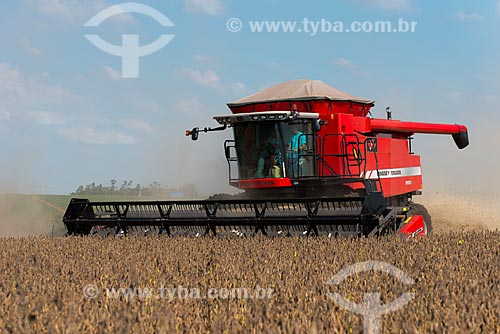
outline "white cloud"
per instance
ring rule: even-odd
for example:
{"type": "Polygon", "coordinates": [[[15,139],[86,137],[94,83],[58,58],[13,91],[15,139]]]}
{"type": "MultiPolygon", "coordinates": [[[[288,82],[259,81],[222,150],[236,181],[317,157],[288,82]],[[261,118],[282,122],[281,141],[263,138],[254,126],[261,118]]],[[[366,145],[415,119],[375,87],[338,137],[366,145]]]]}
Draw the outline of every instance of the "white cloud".
{"type": "Polygon", "coordinates": [[[42,111],[31,111],[27,113],[28,117],[32,118],[40,124],[45,125],[62,125],[65,123],[63,117],[59,114],[54,112],[42,111]]]}
{"type": "Polygon", "coordinates": [[[120,72],[107,65],[105,65],[103,70],[107,78],[111,80],[119,80],[123,79],[123,78],[120,72]]]}
{"type": "Polygon", "coordinates": [[[77,142],[88,144],[135,144],[140,141],[135,137],[116,130],[98,130],[94,128],[86,127],[80,127],[76,128],[59,128],[59,134],[68,139],[72,141],[77,142]]]}
{"type": "Polygon", "coordinates": [[[220,80],[217,74],[212,70],[207,70],[203,72],[202,71],[189,68],[184,68],[183,73],[189,78],[195,82],[203,86],[216,86],[220,84],[220,80]]]}
{"type": "Polygon", "coordinates": [[[28,81],[24,78],[19,70],[11,67],[10,65],[5,63],[0,63],[0,96],[4,98],[4,95],[10,95],[13,99],[16,95],[20,95],[27,92],[28,81]]]}
{"type": "Polygon", "coordinates": [[[156,129],[149,123],[145,121],[140,120],[136,119],[128,118],[127,119],[123,119],[119,121],[120,125],[128,129],[133,131],[145,133],[149,133],[156,132],[156,129]]]}
{"type": "Polygon", "coordinates": [[[2,107],[0,107],[0,121],[7,121],[11,119],[10,112],[9,114],[8,110],[2,107]]]}
{"type": "Polygon", "coordinates": [[[448,101],[448,103],[452,102],[456,102],[463,98],[463,93],[462,93],[459,91],[453,90],[451,90],[444,94],[445,97],[448,101]]]}
{"type": "Polygon", "coordinates": [[[227,85],[229,89],[231,89],[234,94],[236,95],[240,94],[244,94],[247,90],[247,88],[245,84],[241,82],[235,82],[227,85]]]}
{"type": "Polygon", "coordinates": [[[459,20],[466,21],[478,21],[483,19],[483,18],[480,14],[474,13],[466,13],[462,11],[461,11],[457,13],[456,16],[459,20]]]}
{"type": "MultiPolygon", "coordinates": [[[[27,120],[33,120],[41,126],[48,126],[53,127],[54,131],[63,137],[72,141],[93,144],[134,144],[140,140],[134,136],[114,129],[96,129],[81,123],[82,119],[75,118],[75,113],[65,112],[71,109],[73,99],[80,100],[68,91],[60,86],[47,84],[45,80],[51,77],[47,74],[28,76],[6,63],[0,63],[0,114],[0,119],[8,119],[13,118],[18,121],[27,120]]],[[[144,128],[145,124],[138,124],[135,128],[144,128]]]]}
{"type": "Polygon", "coordinates": [[[75,81],[83,81],[87,79],[86,76],[80,73],[79,74],[75,74],[72,79],[75,81]]]}
{"type": "MultiPolygon", "coordinates": [[[[39,11],[49,16],[70,21],[75,21],[79,23],[85,22],[107,7],[114,5],[103,0],[88,0],[84,1],[74,0],[29,0],[36,8],[39,11]]],[[[126,23],[135,22],[135,21],[132,15],[124,13],[112,17],[112,19],[118,22],[126,23]]]]}
{"type": "Polygon", "coordinates": [[[64,98],[71,96],[71,93],[63,87],[59,86],[41,85],[43,86],[39,87],[42,93],[46,94],[45,99],[53,103],[61,104],[64,98]]]}
{"type": "Polygon", "coordinates": [[[215,88],[221,90],[228,90],[237,95],[242,94],[246,92],[246,86],[241,82],[236,82],[230,83],[222,82],[216,72],[212,70],[201,71],[199,70],[189,68],[185,68],[181,71],[184,75],[196,83],[203,86],[215,88]]]}
{"type": "Polygon", "coordinates": [[[387,10],[399,10],[404,11],[413,9],[414,5],[413,4],[414,0],[362,0],[365,4],[381,8],[387,10]]]}
{"type": "Polygon", "coordinates": [[[33,55],[38,56],[42,54],[41,50],[38,48],[32,45],[32,43],[27,39],[22,38],[20,42],[21,42],[21,46],[29,53],[33,55]]]}
{"type": "Polygon", "coordinates": [[[224,9],[223,3],[219,0],[183,0],[185,9],[189,12],[197,12],[205,14],[215,16],[213,15],[218,15],[222,13],[224,9]]]}
{"type": "Polygon", "coordinates": [[[72,18],[72,12],[71,8],[67,2],[68,1],[56,0],[42,0],[38,2],[37,9],[42,12],[49,15],[58,17],[62,17],[68,19],[72,18]]]}
{"type": "Polygon", "coordinates": [[[66,99],[72,95],[71,92],[60,86],[47,84],[43,81],[48,77],[47,74],[29,77],[25,75],[18,69],[6,63],[0,63],[0,102],[8,108],[11,114],[22,114],[31,109],[35,106],[38,108],[44,108],[50,105],[57,104],[62,104],[66,99]]]}
{"type": "Polygon", "coordinates": [[[331,60],[331,64],[332,63],[339,67],[344,68],[353,69],[357,69],[358,67],[355,63],[348,59],[341,57],[337,58],[335,58],[331,60]]]}
{"type": "Polygon", "coordinates": [[[176,110],[174,111],[179,111],[185,113],[200,113],[204,111],[204,108],[199,99],[197,96],[193,96],[185,99],[176,100],[175,105],[176,110]]]}
{"type": "Polygon", "coordinates": [[[268,65],[270,69],[276,72],[286,74],[291,74],[292,72],[289,68],[289,67],[280,63],[274,62],[272,62],[268,65]]]}
{"type": "Polygon", "coordinates": [[[192,57],[193,61],[200,63],[209,63],[213,61],[210,57],[203,55],[199,55],[199,54],[192,57]]]}

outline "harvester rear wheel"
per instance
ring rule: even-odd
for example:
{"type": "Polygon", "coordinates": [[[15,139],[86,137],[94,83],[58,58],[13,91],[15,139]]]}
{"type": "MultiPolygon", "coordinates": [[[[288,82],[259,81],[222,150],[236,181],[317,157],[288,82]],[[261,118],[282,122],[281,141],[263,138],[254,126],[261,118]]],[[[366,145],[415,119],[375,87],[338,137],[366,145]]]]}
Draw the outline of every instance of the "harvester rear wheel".
{"type": "Polygon", "coordinates": [[[432,223],[431,216],[428,211],[423,205],[416,203],[411,203],[410,206],[411,214],[415,215],[419,215],[423,216],[427,231],[428,234],[432,232],[432,223]]]}

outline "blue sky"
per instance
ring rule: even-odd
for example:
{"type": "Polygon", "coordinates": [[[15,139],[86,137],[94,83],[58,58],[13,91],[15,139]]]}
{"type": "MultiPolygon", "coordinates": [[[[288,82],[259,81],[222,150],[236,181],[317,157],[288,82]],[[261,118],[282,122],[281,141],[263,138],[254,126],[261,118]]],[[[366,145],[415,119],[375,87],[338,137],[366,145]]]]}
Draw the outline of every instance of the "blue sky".
{"type": "Polygon", "coordinates": [[[469,126],[472,144],[466,151],[458,151],[449,137],[417,136],[414,148],[422,155],[426,184],[467,188],[480,186],[495,191],[499,181],[491,181],[491,175],[500,165],[493,143],[497,141],[500,99],[500,44],[497,39],[500,26],[500,1],[347,0],[310,2],[282,0],[253,1],[203,0],[163,0],[138,2],[156,8],[176,25],[165,29],[149,17],[139,14],[119,14],[96,28],[84,27],[86,22],[103,9],[122,2],[107,0],[7,0],[0,3],[0,139],[0,191],[36,192],[69,193],[80,185],[95,182],[106,184],[113,178],[147,184],[157,181],[174,187],[192,181],[202,193],[226,191],[227,170],[222,148],[223,141],[230,133],[205,135],[196,144],[184,137],[184,130],[196,126],[215,125],[212,115],[229,113],[225,104],[279,82],[302,78],[318,79],[347,92],[377,101],[374,116],[384,117],[383,110],[390,104],[397,119],[465,124],[469,126]],[[344,21],[417,21],[416,33],[317,33],[314,37],[304,33],[251,33],[248,20],[301,21],[310,20],[344,21]],[[164,33],[176,35],[165,48],[140,60],[140,78],[121,79],[121,60],[96,48],[83,35],[95,32],[110,43],[120,44],[122,34],[139,34],[142,44],[150,43],[164,33]],[[238,17],[243,23],[242,31],[235,33],[227,31],[226,21],[238,17]]]}

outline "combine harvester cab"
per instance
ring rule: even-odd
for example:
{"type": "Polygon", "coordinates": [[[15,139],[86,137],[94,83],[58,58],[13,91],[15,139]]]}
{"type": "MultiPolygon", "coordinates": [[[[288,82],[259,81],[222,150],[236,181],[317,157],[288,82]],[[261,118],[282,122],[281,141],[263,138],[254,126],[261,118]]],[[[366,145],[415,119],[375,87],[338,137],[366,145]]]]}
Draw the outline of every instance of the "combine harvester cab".
{"type": "Polygon", "coordinates": [[[391,112],[387,108],[387,119],[376,119],[367,116],[375,101],[348,95],[319,81],[297,80],[277,85],[228,105],[233,114],[213,117],[220,125],[215,128],[195,128],[185,133],[196,141],[200,134],[232,128],[234,139],[225,141],[224,150],[229,168],[229,184],[244,191],[241,195],[215,198],[203,201],[113,202],[92,203],[84,199],[72,199],[63,219],[69,234],[126,233],[181,235],[280,235],[371,236],[397,233],[405,237],[425,236],[430,230],[430,217],[424,207],[412,202],[412,197],[422,193],[422,171],[419,156],[410,151],[412,136],[417,133],[450,134],[460,150],[468,145],[467,127],[460,125],[405,122],[392,119],[391,112]]]}

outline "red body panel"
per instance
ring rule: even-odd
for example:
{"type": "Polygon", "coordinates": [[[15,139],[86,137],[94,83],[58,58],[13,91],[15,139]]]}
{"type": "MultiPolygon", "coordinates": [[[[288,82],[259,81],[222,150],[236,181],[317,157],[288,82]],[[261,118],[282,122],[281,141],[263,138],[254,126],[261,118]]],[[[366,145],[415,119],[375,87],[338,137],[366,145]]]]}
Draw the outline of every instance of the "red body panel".
{"type": "MultiPolygon", "coordinates": [[[[366,116],[374,104],[365,104],[347,101],[337,101],[313,99],[309,101],[291,101],[263,102],[231,107],[233,114],[241,113],[288,110],[295,110],[299,112],[317,112],[324,125],[318,133],[318,147],[322,147],[320,154],[326,163],[318,162],[318,176],[338,176],[347,175],[371,179],[380,179],[384,197],[389,197],[406,194],[422,189],[422,173],[419,155],[410,154],[408,137],[415,133],[452,134],[467,132],[467,128],[462,125],[438,124],[411,122],[404,122],[396,120],[374,119],[366,116]],[[359,145],[355,143],[364,143],[367,137],[376,138],[376,149],[367,151],[364,145],[359,145]],[[345,158],[334,155],[349,154],[362,157],[362,161],[358,166],[354,160],[349,162],[347,167],[345,158]]],[[[289,187],[293,185],[287,177],[280,179],[266,179],[244,180],[239,181],[239,189],[249,189],[279,187],[289,187]]],[[[357,184],[351,183],[352,188],[363,187],[361,183],[357,184]]]]}
{"type": "Polygon", "coordinates": [[[266,102],[250,104],[236,107],[229,107],[234,114],[243,113],[269,111],[284,111],[295,110],[299,112],[314,112],[322,115],[326,115],[330,113],[342,113],[351,114],[355,116],[366,116],[372,106],[365,104],[346,101],[313,100],[312,100],[308,101],[288,101],[266,102]]]}
{"type": "Polygon", "coordinates": [[[268,188],[287,187],[291,187],[292,185],[290,178],[261,178],[263,179],[240,180],[239,179],[238,186],[241,189],[261,189],[268,188]]]}
{"type": "Polygon", "coordinates": [[[407,220],[404,224],[397,232],[397,233],[405,238],[409,238],[421,236],[426,236],[427,233],[423,216],[419,215],[414,215],[407,220]]]}
{"type": "MultiPolygon", "coordinates": [[[[419,155],[410,155],[408,140],[397,138],[391,138],[377,137],[378,149],[377,155],[379,175],[381,180],[382,188],[385,197],[389,197],[408,193],[422,189],[422,175],[419,155]]],[[[365,152],[367,158],[365,179],[377,179],[377,162],[373,153],[369,152],[365,152]]]]}
{"type": "MultiPolygon", "coordinates": [[[[344,114],[330,113],[329,117],[325,120],[325,124],[320,132],[320,136],[328,138],[324,141],[323,155],[324,159],[339,175],[352,174],[369,179],[378,179],[377,168],[377,160],[384,197],[390,197],[413,192],[422,189],[422,175],[420,165],[420,156],[409,153],[409,145],[407,137],[396,135],[379,133],[369,135],[377,137],[377,158],[374,152],[366,152],[364,146],[359,146],[359,154],[366,159],[366,165],[352,166],[346,170],[342,158],[332,156],[342,151],[342,136],[336,136],[331,134],[343,134],[348,141],[357,140],[362,143],[367,137],[359,132],[367,133],[371,131],[370,118],[362,117],[355,117],[351,114],[344,114]]],[[[363,184],[352,184],[352,188],[361,188],[363,184]]],[[[325,176],[333,175],[327,170],[323,170],[325,176]]]]}
{"type": "Polygon", "coordinates": [[[456,134],[462,132],[467,132],[467,128],[463,125],[449,124],[434,124],[430,123],[410,122],[404,122],[396,120],[370,119],[371,131],[405,133],[410,133],[445,134],[456,134]]]}

